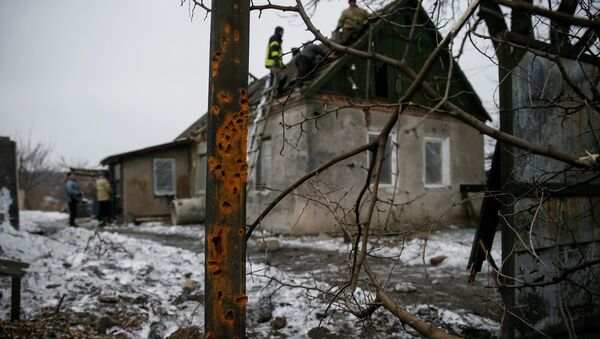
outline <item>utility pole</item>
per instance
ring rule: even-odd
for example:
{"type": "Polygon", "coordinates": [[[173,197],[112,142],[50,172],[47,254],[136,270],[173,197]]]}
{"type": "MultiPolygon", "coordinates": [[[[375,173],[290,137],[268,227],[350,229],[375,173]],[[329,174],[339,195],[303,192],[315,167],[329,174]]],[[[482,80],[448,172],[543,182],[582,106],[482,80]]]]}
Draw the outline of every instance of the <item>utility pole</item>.
{"type": "Polygon", "coordinates": [[[245,225],[246,184],[247,178],[246,148],[248,127],[248,55],[249,33],[249,1],[231,0],[212,0],[211,12],[210,67],[207,142],[208,157],[206,207],[207,215],[205,252],[206,256],[205,277],[205,332],[208,338],[245,338],[245,313],[247,302],[245,283],[245,262],[246,258],[245,225]]]}

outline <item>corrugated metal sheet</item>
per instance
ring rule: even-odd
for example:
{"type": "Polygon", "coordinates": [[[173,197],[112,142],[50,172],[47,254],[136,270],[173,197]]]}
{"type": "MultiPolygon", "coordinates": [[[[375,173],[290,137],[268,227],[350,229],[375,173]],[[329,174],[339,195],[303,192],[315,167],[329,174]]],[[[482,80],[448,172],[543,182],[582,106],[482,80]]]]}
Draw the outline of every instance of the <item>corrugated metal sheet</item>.
{"type": "MultiPolygon", "coordinates": [[[[504,337],[538,335],[532,326],[547,334],[565,332],[569,323],[579,329],[593,326],[600,315],[600,299],[597,294],[600,289],[600,268],[596,265],[585,266],[600,259],[600,173],[596,170],[585,171],[570,168],[561,162],[515,149],[504,153],[503,163],[505,167],[504,189],[510,196],[506,201],[503,241],[503,272],[511,278],[505,280],[506,285],[530,287],[504,289],[504,300],[510,312],[514,312],[521,319],[514,318],[512,327],[507,329],[504,337]]],[[[600,115],[585,105],[563,78],[555,63],[528,53],[523,58],[512,74],[512,109],[503,119],[516,136],[538,143],[546,144],[576,154],[585,155],[587,151],[598,152],[598,144],[593,131],[600,125],[600,115]]],[[[598,67],[563,58],[563,63],[572,82],[589,93],[589,80],[597,77],[598,67]]]]}

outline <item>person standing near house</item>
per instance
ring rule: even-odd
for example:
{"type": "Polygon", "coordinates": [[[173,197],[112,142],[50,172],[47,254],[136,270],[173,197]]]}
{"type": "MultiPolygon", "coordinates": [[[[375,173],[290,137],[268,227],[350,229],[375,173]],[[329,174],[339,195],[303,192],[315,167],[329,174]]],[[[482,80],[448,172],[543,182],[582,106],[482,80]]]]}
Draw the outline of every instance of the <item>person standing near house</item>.
{"type": "Polygon", "coordinates": [[[282,59],[283,55],[282,50],[282,39],[284,31],[283,27],[277,26],[274,33],[270,38],[268,44],[266,58],[265,63],[265,67],[270,70],[270,81],[269,85],[270,87],[274,86],[277,79],[277,74],[280,69],[284,67],[282,59]]]}
{"type": "Polygon", "coordinates": [[[356,0],[348,0],[349,7],[343,10],[337,24],[336,31],[341,33],[340,34],[339,38],[334,40],[344,45],[350,44],[355,41],[363,30],[368,20],[368,12],[365,10],[357,6],[356,0]]]}
{"type": "Polygon", "coordinates": [[[79,188],[75,178],[75,174],[71,172],[67,172],[67,178],[65,181],[65,193],[67,200],[69,208],[69,225],[74,227],[78,226],[75,222],[76,217],[77,213],[77,206],[78,202],[82,199],[82,194],[79,188]]]}
{"type": "Polygon", "coordinates": [[[101,227],[107,225],[110,219],[110,201],[112,193],[112,189],[111,185],[109,181],[107,172],[102,172],[101,176],[96,182],[96,188],[97,200],[99,204],[99,218],[101,222],[100,225],[101,227]]]}

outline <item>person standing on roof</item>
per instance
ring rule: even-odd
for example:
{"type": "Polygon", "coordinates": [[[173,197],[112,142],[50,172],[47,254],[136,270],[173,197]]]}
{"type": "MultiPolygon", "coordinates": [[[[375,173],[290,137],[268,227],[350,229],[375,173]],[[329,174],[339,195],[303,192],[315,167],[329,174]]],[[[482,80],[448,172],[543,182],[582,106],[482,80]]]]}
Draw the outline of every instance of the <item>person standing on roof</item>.
{"type": "Polygon", "coordinates": [[[341,35],[338,41],[342,44],[348,44],[356,40],[363,30],[368,18],[368,12],[365,10],[357,6],[356,0],[348,0],[349,7],[343,10],[337,24],[336,31],[341,31],[341,35]]]}
{"type": "Polygon", "coordinates": [[[296,55],[294,58],[294,63],[296,67],[298,77],[304,77],[314,70],[318,61],[327,55],[325,51],[320,45],[316,45],[311,42],[307,42],[300,50],[296,49],[295,51],[296,55]]]}
{"type": "Polygon", "coordinates": [[[276,78],[276,74],[281,67],[282,69],[284,65],[282,59],[283,55],[282,50],[282,39],[284,31],[283,27],[277,26],[275,29],[274,35],[270,37],[268,44],[265,65],[266,68],[270,69],[271,73],[270,80],[270,85],[273,86],[276,78]]]}

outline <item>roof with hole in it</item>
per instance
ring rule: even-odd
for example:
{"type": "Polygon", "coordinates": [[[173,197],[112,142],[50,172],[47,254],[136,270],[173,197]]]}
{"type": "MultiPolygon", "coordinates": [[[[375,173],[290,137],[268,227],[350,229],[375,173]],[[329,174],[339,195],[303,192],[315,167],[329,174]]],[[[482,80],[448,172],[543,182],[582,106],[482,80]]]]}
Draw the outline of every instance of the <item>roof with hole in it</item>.
{"type": "MultiPolygon", "coordinates": [[[[291,103],[312,98],[319,94],[329,94],[333,96],[346,98],[348,102],[361,103],[393,103],[398,101],[403,93],[410,85],[413,79],[392,66],[375,61],[362,59],[356,56],[328,51],[327,56],[317,62],[314,70],[303,78],[297,77],[295,63],[289,61],[277,76],[284,82],[275,95],[279,102],[291,103]]],[[[368,23],[350,47],[361,50],[375,52],[399,60],[418,72],[423,63],[442,39],[433,22],[422,7],[417,9],[418,1],[412,0],[396,0],[371,15],[368,23]]],[[[491,120],[472,86],[448,50],[441,52],[425,80],[440,93],[447,93],[449,100],[481,121],[491,120]]],[[[260,100],[268,75],[249,83],[249,102],[252,116],[260,100]]],[[[175,140],[193,137],[206,129],[206,113],[175,138],[175,140]]],[[[413,97],[411,103],[425,107],[434,107],[442,97],[430,98],[418,91],[413,97]]]]}

